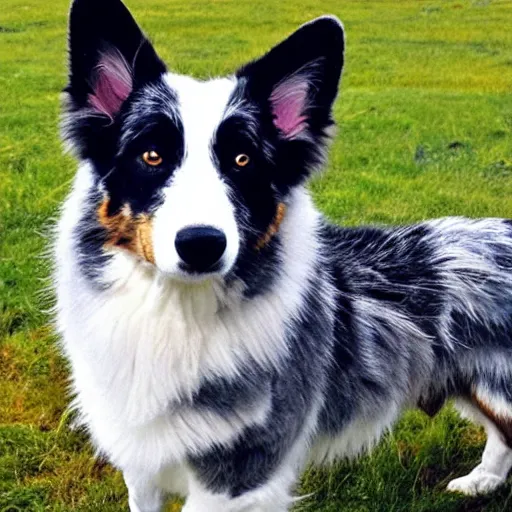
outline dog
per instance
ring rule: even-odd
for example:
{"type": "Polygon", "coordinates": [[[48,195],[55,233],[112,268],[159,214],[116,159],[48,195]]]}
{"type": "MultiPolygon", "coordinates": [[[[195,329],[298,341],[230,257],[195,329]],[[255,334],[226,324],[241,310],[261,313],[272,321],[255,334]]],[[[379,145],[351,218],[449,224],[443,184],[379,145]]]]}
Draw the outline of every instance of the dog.
{"type": "Polygon", "coordinates": [[[186,496],[184,512],[284,512],[294,504],[293,488],[304,466],[359,454],[391,427],[404,409],[418,406],[433,416],[450,397],[465,414],[484,426],[488,437],[481,463],[470,473],[449,483],[448,489],[471,495],[489,492],[503,484],[512,465],[512,224],[510,220],[447,218],[404,227],[345,228],[328,223],[315,208],[306,188],[307,178],[323,166],[334,125],[332,113],[344,62],[344,28],[335,17],[325,16],[307,23],[259,59],[249,62],[230,77],[202,81],[170,72],[120,0],[75,0],[71,7],[69,41],[69,81],[64,93],[63,135],[80,164],[70,193],[62,208],[54,245],[54,284],[57,297],[56,322],[64,354],[71,363],[74,410],[98,451],[124,473],[131,512],[160,512],[167,492],[186,496]]]}

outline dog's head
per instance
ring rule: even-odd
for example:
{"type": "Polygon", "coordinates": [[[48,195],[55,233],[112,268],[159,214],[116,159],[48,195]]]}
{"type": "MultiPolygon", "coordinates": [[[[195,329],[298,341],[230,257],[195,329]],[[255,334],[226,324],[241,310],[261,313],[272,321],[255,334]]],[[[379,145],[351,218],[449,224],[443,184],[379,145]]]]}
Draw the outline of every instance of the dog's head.
{"type": "Polygon", "coordinates": [[[94,236],[104,252],[128,251],[173,278],[194,280],[247,272],[261,265],[265,255],[271,259],[278,244],[279,225],[286,213],[286,204],[292,190],[303,183],[313,169],[322,164],[332,120],[331,107],[336,96],[343,62],[344,37],[341,24],[334,17],[322,17],[304,25],[261,58],[242,67],[231,77],[203,82],[169,72],[120,0],[75,0],[71,9],[69,42],[70,68],[64,124],[65,137],[79,158],[90,163],[95,178],[96,194],[89,216],[91,232],[82,235],[90,242],[94,236]]]}

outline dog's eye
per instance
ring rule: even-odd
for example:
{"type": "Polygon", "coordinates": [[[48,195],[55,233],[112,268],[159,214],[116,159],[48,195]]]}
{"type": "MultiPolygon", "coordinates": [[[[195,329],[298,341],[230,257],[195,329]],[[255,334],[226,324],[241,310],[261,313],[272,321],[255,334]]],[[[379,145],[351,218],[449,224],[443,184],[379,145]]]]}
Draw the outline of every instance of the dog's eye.
{"type": "Polygon", "coordinates": [[[246,154],[240,154],[236,156],[235,161],[236,165],[239,167],[244,167],[249,164],[250,160],[249,156],[246,154]]]}
{"type": "Polygon", "coordinates": [[[143,159],[145,163],[151,166],[158,166],[162,163],[163,159],[162,158],[156,151],[152,150],[151,151],[147,151],[142,155],[142,159],[143,159]]]}

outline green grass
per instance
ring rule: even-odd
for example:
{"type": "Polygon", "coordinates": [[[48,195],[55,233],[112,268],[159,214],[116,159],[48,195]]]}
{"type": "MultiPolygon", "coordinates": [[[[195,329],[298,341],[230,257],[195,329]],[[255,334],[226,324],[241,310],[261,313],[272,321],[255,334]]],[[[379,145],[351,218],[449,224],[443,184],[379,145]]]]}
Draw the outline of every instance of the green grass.
{"type": "MultiPolygon", "coordinates": [[[[346,23],[348,51],[342,93],[335,110],[340,127],[326,172],[311,185],[317,204],[334,221],[350,225],[373,222],[399,223],[443,215],[512,216],[512,4],[507,0],[410,1],[308,0],[282,2],[226,0],[199,1],[171,0],[134,0],[128,3],[174,70],[202,77],[230,72],[249,58],[255,57],[307,19],[330,11],[346,23]]],[[[42,236],[69,186],[76,164],[62,153],[58,135],[59,93],[66,81],[66,1],[2,0],[0,8],[0,511],[125,511],[126,495],[120,474],[107,465],[94,460],[85,436],[69,429],[65,413],[67,368],[57,352],[45,312],[44,279],[49,273],[41,255],[46,243],[42,236]]],[[[370,456],[326,470],[311,469],[305,475],[299,492],[315,493],[297,506],[300,511],[512,511],[512,495],[508,487],[488,498],[468,499],[442,492],[450,478],[466,473],[478,460],[484,443],[481,431],[461,421],[448,409],[433,421],[418,412],[410,413],[370,456]]]]}

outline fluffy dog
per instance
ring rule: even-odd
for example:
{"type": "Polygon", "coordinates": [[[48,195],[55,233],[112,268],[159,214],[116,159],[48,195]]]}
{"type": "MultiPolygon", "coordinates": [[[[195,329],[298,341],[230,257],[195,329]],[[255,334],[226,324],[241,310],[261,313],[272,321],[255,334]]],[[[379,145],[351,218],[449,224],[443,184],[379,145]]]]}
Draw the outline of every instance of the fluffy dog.
{"type": "Polygon", "coordinates": [[[294,483],[307,463],[356,454],[376,441],[408,407],[419,405],[432,415],[452,396],[466,413],[485,426],[488,439],[481,463],[468,475],[451,482],[448,488],[470,494],[492,491],[505,480],[512,463],[512,229],[510,220],[450,218],[395,228],[368,227],[349,229],[329,224],[315,208],[305,187],[306,179],[323,164],[333,125],[331,112],[343,66],[344,32],[339,20],[326,16],[307,23],[261,58],[242,67],[231,77],[202,81],[169,72],[120,0],[76,0],[72,6],[69,37],[70,69],[63,124],[65,139],[80,161],[73,187],[62,209],[54,251],[58,325],[64,352],[71,363],[75,407],[97,450],[124,472],[131,512],[160,512],[166,491],[186,494],[185,512],[288,511],[294,483]]]}

